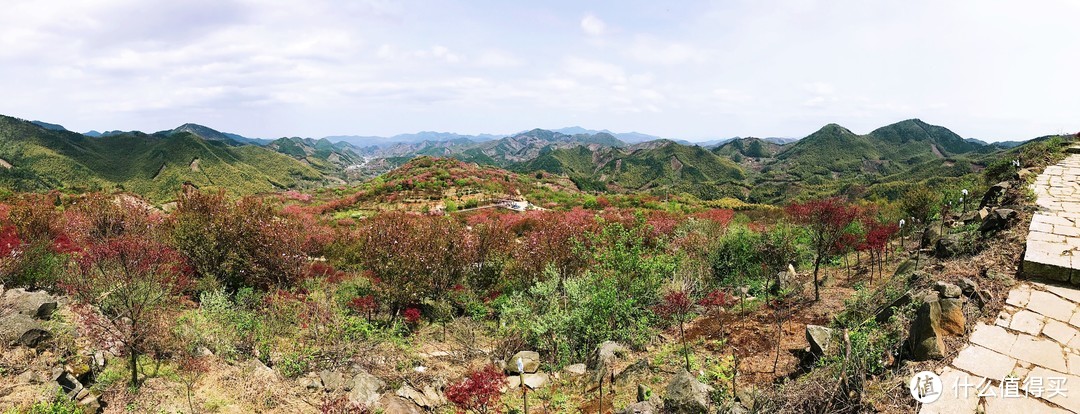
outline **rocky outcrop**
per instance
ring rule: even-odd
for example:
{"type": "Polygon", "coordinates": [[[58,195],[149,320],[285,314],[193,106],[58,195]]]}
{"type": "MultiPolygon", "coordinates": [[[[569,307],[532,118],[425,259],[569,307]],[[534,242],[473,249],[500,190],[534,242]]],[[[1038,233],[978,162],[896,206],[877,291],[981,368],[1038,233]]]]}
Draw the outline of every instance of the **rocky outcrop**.
{"type": "Polygon", "coordinates": [[[432,411],[447,404],[447,401],[443,393],[431,385],[424,386],[421,391],[407,384],[405,384],[396,393],[396,395],[403,398],[411,401],[425,410],[432,411]]]}
{"type": "Polygon", "coordinates": [[[713,388],[700,382],[689,372],[683,370],[672,378],[666,388],[664,403],[665,412],[677,414],[701,414],[708,413],[712,402],[708,397],[713,388]]]}
{"type": "Polygon", "coordinates": [[[962,289],[955,285],[940,282],[935,285],[935,290],[921,295],[922,302],[917,311],[915,320],[911,327],[912,358],[918,361],[942,358],[947,351],[943,339],[948,336],[963,336],[966,328],[966,318],[963,312],[963,306],[962,289]]]}
{"type": "Polygon", "coordinates": [[[12,312],[23,314],[37,319],[46,320],[50,318],[52,314],[57,308],[58,303],[56,299],[44,291],[27,291],[21,288],[5,290],[0,300],[0,309],[8,309],[12,312]]]}
{"type": "Polygon", "coordinates": [[[45,330],[41,322],[34,319],[32,317],[22,313],[15,313],[0,318],[0,345],[9,346],[17,346],[36,347],[50,336],[49,332],[45,330]]]}

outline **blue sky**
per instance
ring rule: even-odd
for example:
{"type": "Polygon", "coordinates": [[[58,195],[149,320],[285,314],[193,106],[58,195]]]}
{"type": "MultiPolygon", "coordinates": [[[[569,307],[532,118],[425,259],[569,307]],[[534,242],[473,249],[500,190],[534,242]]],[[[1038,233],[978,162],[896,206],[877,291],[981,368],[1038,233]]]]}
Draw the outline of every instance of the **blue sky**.
{"type": "Polygon", "coordinates": [[[1080,1],[848,1],[793,0],[696,2],[614,1],[272,1],[216,0],[160,1],[132,0],[36,1],[6,1],[0,33],[0,113],[62,124],[73,130],[163,130],[189,121],[253,137],[352,135],[389,135],[427,130],[467,133],[508,133],[537,127],[555,128],[573,125],[694,140],[739,136],[803,137],[826,123],[839,123],[860,134],[901,119],[916,118],[948,127],[961,135],[989,140],[1021,139],[1080,130],[1080,1]]]}

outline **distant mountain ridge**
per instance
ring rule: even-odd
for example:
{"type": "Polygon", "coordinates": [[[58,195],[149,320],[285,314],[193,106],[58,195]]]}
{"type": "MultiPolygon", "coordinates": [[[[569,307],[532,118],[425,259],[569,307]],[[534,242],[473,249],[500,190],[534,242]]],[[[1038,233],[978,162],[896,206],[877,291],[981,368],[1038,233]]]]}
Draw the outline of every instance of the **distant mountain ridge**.
{"type": "Polygon", "coordinates": [[[80,191],[122,189],[143,195],[154,201],[165,201],[173,198],[185,182],[204,188],[220,188],[232,194],[241,195],[327,184],[326,176],[300,161],[256,145],[234,145],[221,141],[207,140],[189,132],[145,134],[133,132],[97,137],[53,129],[15,118],[0,116],[0,158],[12,167],[0,169],[0,188],[18,191],[57,189],[80,191]]]}

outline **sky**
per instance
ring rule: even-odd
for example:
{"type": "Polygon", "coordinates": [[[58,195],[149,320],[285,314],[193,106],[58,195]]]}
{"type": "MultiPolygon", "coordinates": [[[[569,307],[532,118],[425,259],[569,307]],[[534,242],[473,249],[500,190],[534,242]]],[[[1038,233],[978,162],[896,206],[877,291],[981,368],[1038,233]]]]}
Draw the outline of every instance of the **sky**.
{"type": "Polygon", "coordinates": [[[1080,129],[1080,1],[928,0],[888,1],[868,0],[596,1],[168,0],[5,0],[0,20],[0,114],[61,124],[72,130],[165,130],[190,122],[251,137],[355,135],[390,135],[423,131],[506,134],[529,129],[574,126],[692,140],[747,136],[803,137],[832,122],[860,133],[911,117],[947,127],[963,136],[991,141],[1025,139],[1080,129]]]}

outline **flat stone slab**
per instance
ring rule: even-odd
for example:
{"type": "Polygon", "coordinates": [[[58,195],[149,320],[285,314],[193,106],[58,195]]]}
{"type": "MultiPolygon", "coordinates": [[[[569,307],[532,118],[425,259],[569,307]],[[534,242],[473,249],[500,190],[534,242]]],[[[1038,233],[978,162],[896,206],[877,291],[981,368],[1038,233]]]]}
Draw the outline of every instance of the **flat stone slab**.
{"type": "Polygon", "coordinates": [[[988,349],[975,345],[971,345],[961,350],[955,360],[953,361],[952,366],[977,376],[993,380],[999,380],[1012,373],[1017,363],[1016,359],[988,349]]]}
{"type": "Polygon", "coordinates": [[[980,379],[974,377],[967,373],[947,367],[946,366],[939,375],[942,381],[942,386],[941,395],[937,401],[923,405],[919,412],[921,414],[942,414],[965,413],[975,413],[979,404],[980,399],[976,392],[958,392],[955,386],[961,383],[977,383],[980,379]]]}

